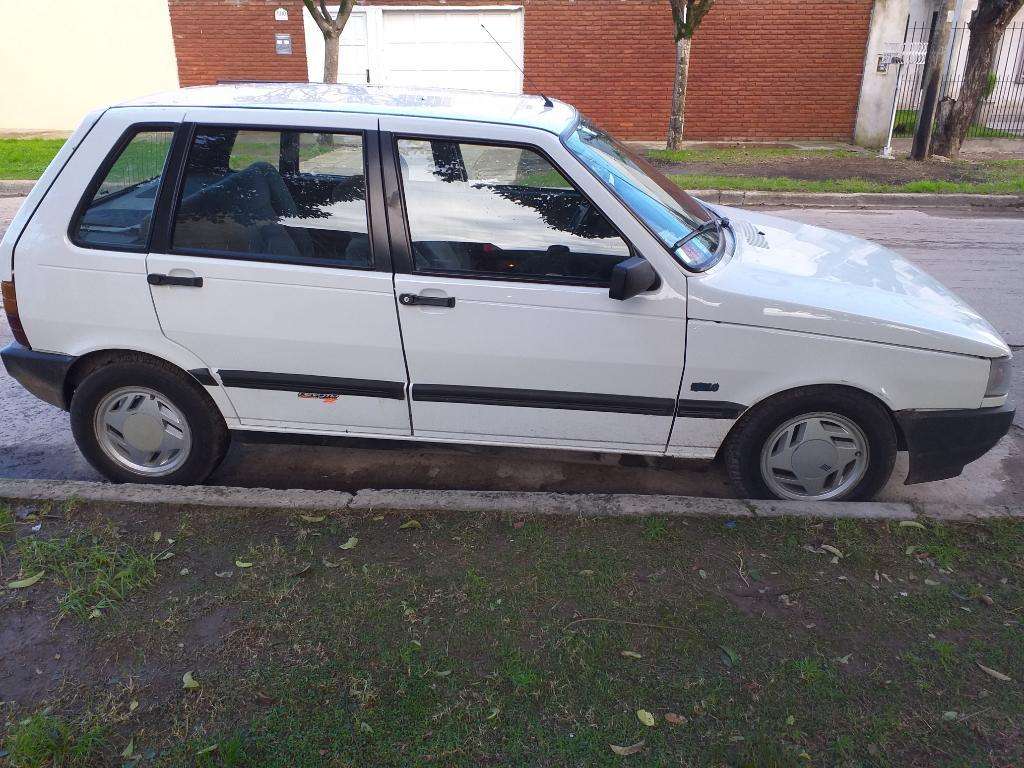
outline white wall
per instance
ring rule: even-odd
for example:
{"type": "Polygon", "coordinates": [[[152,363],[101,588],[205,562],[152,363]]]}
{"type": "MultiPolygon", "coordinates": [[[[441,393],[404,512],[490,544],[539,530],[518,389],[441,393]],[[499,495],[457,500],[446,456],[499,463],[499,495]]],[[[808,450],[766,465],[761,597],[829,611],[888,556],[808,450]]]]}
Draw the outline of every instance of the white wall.
{"type": "Polygon", "coordinates": [[[885,73],[877,72],[878,56],[892,50],[888,44],[902,41],[911,0],[876,0],[873,8],[866,50],[854,137],[855,143],[870,148],[882,148],[886,143],[890,126],[898,76],[898,66],[890,65],[885,73]]]}
{"type": "Polygon", "coordinates": [[[0,23],[3,27],[3,40],[0,46],[0,131],[72,130],[90,109],[157,91],[179,86],[167,0],[0,0],[0,23]]]}

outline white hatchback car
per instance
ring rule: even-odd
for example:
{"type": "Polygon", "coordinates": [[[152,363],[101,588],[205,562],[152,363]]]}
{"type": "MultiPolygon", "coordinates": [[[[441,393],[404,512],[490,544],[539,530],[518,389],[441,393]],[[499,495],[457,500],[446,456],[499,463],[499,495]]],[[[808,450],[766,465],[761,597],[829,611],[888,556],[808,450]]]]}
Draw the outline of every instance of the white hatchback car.
{"type": "Polygon", "coordinates": [[[696,201],[566,104],[539,97],[276,84],[185,88],[90,114],[54,159],[22,207],[0,245],[5,310],[16,340],[1,352],[7,370],[33,394],[68,411],[79,448],[96,468],[114,481],[193,483],[205,480],[223,458],[232,433],[258,432],[555,448],[723,460],[742,496],[824,500],[869,498],[887,482],[898,450],[910,451],[909,483],[952,477],[994,445],[1009,429],[1010,349],[980,316],[925,273],[883,247],[836,232],[696,201]]]}

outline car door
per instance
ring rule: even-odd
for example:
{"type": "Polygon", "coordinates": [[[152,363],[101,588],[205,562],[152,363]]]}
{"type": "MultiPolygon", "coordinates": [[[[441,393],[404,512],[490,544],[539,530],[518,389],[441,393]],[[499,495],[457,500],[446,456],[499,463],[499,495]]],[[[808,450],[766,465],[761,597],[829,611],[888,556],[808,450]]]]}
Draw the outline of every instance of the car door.
{"type": "MultiPolygon", "coordinates": [[[[665,451],[678,395],[685,347],[685,281],[677,277],[625,302],[608,297],[611,267],[650,247],[651,236],[620,208],[609,215],[618,203],[577,163],[571,176],[551,159],[560,149],[557,136],[525,128],[398,117],[381,117],[382,154],[399,313],[411,385],[410,405],[415,436],[433,439],[657,453],[665,451]]],[[[576,162],[563,151],[562,163],[576,162]]]]}
{"type": "Polygon", "coordinates": [[[176,185],[169,185],[147,264],[152,296],[164,334],[205,361],[211,373],[210,384],[222,384],[243,427],[261,429],[408,435],[411,427],[405,398],[406,374],[396,313],[380,191],[375,116],[226,109],[194,111],[186,116],[186,129],[175,144],[181,167],[176,185]]]}

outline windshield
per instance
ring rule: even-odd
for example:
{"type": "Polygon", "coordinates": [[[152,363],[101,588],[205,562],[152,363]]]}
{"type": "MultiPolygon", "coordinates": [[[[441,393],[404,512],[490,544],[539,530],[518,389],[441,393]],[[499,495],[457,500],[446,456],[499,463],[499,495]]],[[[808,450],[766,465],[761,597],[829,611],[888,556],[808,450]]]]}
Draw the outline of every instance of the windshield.
{"type": "Polygon", "coordinates": [[[675,245],[702,224],[715,218],[701,204],[645,161],[628,150],[619,142],[584,118],[565,139],[567,148],[652,231],[684,266],[697,272],[706,269],[716,262],[722,249],[720,228],[712,227],[673,250],[675,245]]]}

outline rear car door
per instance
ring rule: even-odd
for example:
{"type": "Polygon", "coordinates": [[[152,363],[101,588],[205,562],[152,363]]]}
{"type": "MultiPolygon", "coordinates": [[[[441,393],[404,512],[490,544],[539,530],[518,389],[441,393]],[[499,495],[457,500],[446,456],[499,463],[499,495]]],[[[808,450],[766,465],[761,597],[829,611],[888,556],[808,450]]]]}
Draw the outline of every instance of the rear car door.
{"type": "Polygon", "coordinates": [[[190,112],[173,149],[181,168],[175,184],[167,184],[148,265],[152,297],[164,334],[206,362],[210,383],[223,385],[242,426],[255,429],[409,435],[405,366],[396,314],[377,166],[376,116],[225,109],[190,112]]]}
{"type": "Polygon", "coordinates": [[[608,297],[612,266],[642,252],[632,241],[647,243],[649,236],[621,208],[604,189],[577,164],[573,175],[550,159],[559,151],[558,136],[525,128],[399,117],[381,117],[382,156],[400,318],[411,385],[413,434],[430,439],[660,453],[665,450],[673,418],[683,364],[685,337],[685,292],[664,281],[647,293],[622,302],[608,297]]]}

